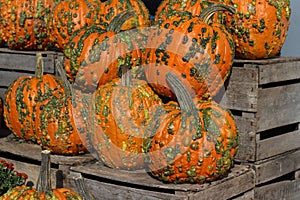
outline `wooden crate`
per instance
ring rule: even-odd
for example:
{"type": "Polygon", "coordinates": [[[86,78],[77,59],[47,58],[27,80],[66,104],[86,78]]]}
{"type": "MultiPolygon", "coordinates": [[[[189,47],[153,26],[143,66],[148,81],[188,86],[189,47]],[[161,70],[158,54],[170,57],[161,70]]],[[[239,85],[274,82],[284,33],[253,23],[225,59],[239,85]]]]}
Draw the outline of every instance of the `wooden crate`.
{"type": "MultiPolygon", "coordinates": [[[[5,92],[10,83],[17,79],[19,76],[30,75],[34,75],[35,68],[36,64],[36,54],[38,51],[21,51],[11,50],[7,48],[0,48],[0,98],[3,98],[5,92]]],[[[55,74],[55,60],[57,56],[57,52],[51,51],[40,51],[42,53],[44,64],[44,73],[55,74]]]]}
{"type": "Polygon", "coordinates": [[[253,162],[279,155],[286,152],[300,148],[300,132],[299,128],[300,120],[300,57],[279,57],[274,59],[252,60],[235,60],[230,77],[225,85],[225,90],[217,98],[222,104],[233,112],[239,129],[241,144],[235,160],[245,162],[253,162]]]}
{"type": "MultiPolygon", "coordinates": [[[[244,165],[236,165],[228,176],[220,180],[201,185],[195,184],[170,184],[164,183],[150,176],[145,170],[131,171],[127,171],[112,169],[105,166],[102,163],[99,162],[93,163],[71,167],[71,172],[69,175],[68,187],[72,188],[76,190],[73,180],[80,173],[83,177],[89,192],[98,199],[106,200],[109,199],[115,200],[116,199],[136,199],[140,200],[173,199],[183,200],[184,199],[194,200],[203,199],[220,199],[224,200],[227,199],[242,198],[241,196],[246,192],[252,190],[254,187],[254,171],[250,168],[244,165]]],[[[249,198],[252,195],[248,195],[249,198]]]]}
{"type": "MultiPolygon", "coordinates": [[[[27,174],[29,178],[28,179],[27,184],[36,185],[39,173],[41,161],[41,148],[39,145],[17,141],[10,133],[9,130],[1,128],[0,131],[0,159],[3,159],[14,164],[15,169],[20,172],[23,172],[27,174]]],[[[53,188],[65,186],[66,178],[69,172],[70,167],[78,165],[89,162],[93,162],[95,158],[88,154],[76,156],[71,156],[51,155],[51,180],[53,188]]]]}

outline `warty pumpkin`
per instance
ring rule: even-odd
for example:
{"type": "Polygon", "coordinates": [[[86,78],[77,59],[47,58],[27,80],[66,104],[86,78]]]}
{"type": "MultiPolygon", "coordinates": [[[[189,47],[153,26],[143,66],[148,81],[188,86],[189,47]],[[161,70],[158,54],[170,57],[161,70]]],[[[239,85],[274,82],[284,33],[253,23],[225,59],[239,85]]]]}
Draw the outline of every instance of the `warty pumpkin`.
{"type": "Polygon", "coordinates": [[[99,85],[105,84],[115,78],[120,77],[120,66],[125,65],[134,71],[135,77],[139,76],[143,76],[143,72],[140,67],[142,53],[145,43],[145,37],[140,29],[136,29],[128,31],[119,32],[124,22],[136,15],[135,11],[126,11],[116,16],[105,31],[102,27],[92,26],[78,30],[70,40],[66,46],[64,52],[64,65],[69,78],[73,82],[84,91],[95,91],[96,87],[99,85]]]}
{"type": "Polygon", "coordinates": [[[57,61],[57,68],[60,74],[60,76],[63,80],[64,86],[63,90],[59,90],[53,93],[51,97],[45,98],[37,103],[36,107],[35,124],[35,132],[38,144],[40,144],[42,148],[50,151],[55,154],[64,155],[76,155],[81,154],[86,152],[86,148],[82,142],[74,121],[72,101],[72,87],[69,83],[66,77],[62,67],[59,61],[57,61]]]}
{"type": "Polygon", "coordinates": [[[90,115],[95,117],[92,134],[89,138],[90,138],[96,154],[107,166],[118,169],[131,170],[141,169],[145,167],[144,158],[145,155],[142,148],[144,140],[148,137],[145,133],[145,131],[150,122],[152,114],[151,113],[154,108],[162,104],[161,99],[156,95],[148,84],[144,80],[134,79],[130,77],[130,72],[128,72],[123,74],[122,78],[116,78],[104,85],[99,86],[94,95],[94,114],[90,115]]]}
{"type": "Polygon", "coordinates": [[[36,68],[34,76],[22,76],[10,84],[4,95],[4,120],[7,127],[11,130],[13,134],[19,138],[26,140],[36,141],[35,129],[34,128],[36,121],[36,112],[37,108],[36,105],[38,102],[51,97],[53,92],[56,91],[63,90],[63,85],[62,81],[55,76],[50,74],[44,74],[43,71],[44,70],[42,54],[38,52],[37,57],[37,61],[36,68]]]}
{"type": "Polygon", "coordinates": [[[50,1],[34,0],[1,0],[0,3],[0,36],[7,44],[9,49],[26,50],[46,50],[50,46],[52,46],[49,35],[49,23],[50,17],[53,7],[59,0],[50,1]]]}
{"type": "Polygon", "coordinates": [[[168,73],[167,78],[177,98],[179,103],[171,101],[161,107],[157,107],[156,111],[149,127],[149,131],[151,132],[149,142],[145,144],[144,148],[147,153],[147,161],[150,172],[153,176],[165,182],[182,183],[203,183],[215,180],[227,175],[233,165],[233,159],[237,151],[239,142],[239,137],[235,121],[229,110],[224,109],[220,105],[213,101],[200,101],[197,99],[192,99],[190,95],[178,77],[172,73],[168,73]]]}
{"type": "Polygon", "coordinates": [[[165,79],[166,73],[171,72],[180,74],[181,78],[185,85],[191,85],[192,87],[190,92],[194,92],[198,98],[206,98],[215,96],[223,85],[230,73],[235,54],[233,37],[226,29],[226,27],[218,23],[209,24],[208,22],[211,18],[213,14],[220,10],[227,10],[234,12],[234,8],[222,5],[214,5],[203,10],[200,17],[194,17],[188,12],[184,12],[174,11],[168,19],[158,21],[155,27],[149,31],[147,47],[144,54],[146,58],[143,59],[143,64],[146,64],[145,69],[145,74],[148,81],[157,93],[166,97],[175,98],[174,94],[171,92],[165,79]]]}
{"type": "Polygon", "coordinates": [[[51,19],[49,25],[50,30],[51,34],[49,39],[54,42],[56,47],[61,50],[63,50],[65,46],[75,31],[83,27],[92,25],[92,24],[96,23],[96,18],[97,16],[95,12],[97,1],[83,0],[64,0],[54,6],[51,19]]]}
{"type": "Polygon", "coordinates": [[[41,166],[36,188],[24,185],[20,186],[17,186],[7,191],[4,195],[0,197],[1,199],[2,200],[21,199],[42,200],[57,199],[62,200],[70,200],[68,199],[77,200],[82,200],[81,196],[71,189],[67,188],[60,188],[52,189],[51,186],[50,173],[51,175],[50,168],[50,151],[44,150],[46,151],[42,151],[42,157],[41,166]]]}
{"type": "Polygon", "coordinates": [[[260,59],[271,58],[279,55],[282,47],[285,41],[290,23],[289,19],[291,14],[290,1],[288,0],[251,0],[241,1],[235,0],[229,1],[227,0],[227,4],[233,4],[237,11],[235,15],[227,16],[227,26],[231,28],[235,39],[236,49],[236,58],[249,59],[260,59]]]}

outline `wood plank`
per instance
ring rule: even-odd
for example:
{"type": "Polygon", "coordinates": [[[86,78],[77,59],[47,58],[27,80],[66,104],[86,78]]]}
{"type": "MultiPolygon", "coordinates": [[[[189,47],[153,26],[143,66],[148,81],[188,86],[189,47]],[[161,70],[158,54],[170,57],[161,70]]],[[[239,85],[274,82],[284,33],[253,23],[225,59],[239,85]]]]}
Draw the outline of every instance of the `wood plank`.
{"type": "Polygon", "coordinates": [[[256,115],[257,119],[257,132],[259,132],[270,129],[286,125],[295,123],[300,122],[300,83],[295,83],[297,84],[293,84],[263,89],[259,89],[258,94],[258,101],[259,101],[256,115]]]}
{"type": "Polygon", "coordinates": [[[255,179],[256,184],[261,184],[269,181],[289,173],[300,169],[300,150],[297,151],[291,152],[278,156],[274,158],[256,162],[253,166],[254,169],[256,174],[256,181],[255,179]]]}
{"type": "Polygon", "coordinates": [[[231,200],[254,200],[254,190],[253,189],[249,191],[244,193],[244,194],[234,198],[231,200]]]}
{"type": "Polygon", "coordinates": [[[7,89],[8,88],[0,87],[0,97],[3,101],[4,97],[4,95],[7,89]]]}
{"type": "Polygon", "coordinates": [[[245,116],[234,116],[237,126],[239,132],[240,140],[239,148],[235,158],[235,160],[243,162],[244,161],[255,161],[256,157],[255,158],[256,152],[256,135],[255,128],[256,130],[255,122],[255,118],[249,118],[245,116]]]}
{"type": "Polygon", "coordinates": [[[258,72],[256,68],[251,68],[233,67],[232,72],[229,78],[226,83],[225,92],[222,99],[222,104],[227,108],[235,110],[245,111],[252,112],[256,112],[257,108],[257,104],[258,82],[258,72]]]}
{"type": "MultiPolygon", "coordinates": [[[[34,72],[35,70],[36,62],[36,58],[35,54],[31,55],[32,54],[10,53],[6,53],[0,52],[0,69],[15,70],[34,72]]],[[[53,74],[54,72],[54,65],[55,67],[54,61],[55,57],[52,53],[48,55],[45,51],[41,54],[43,55],[44,67],[44,72],[53,74]]]]}
{"type": "Polygon", "coordinates": [[[35,74],[28,72],[24,72],[8,71],[0,71],[0,86],[3,87],[3,86],[7,87],[14,81],[19,77],[22,76],[32,76],[35,74]]]}
{"type": "Polygon", "coordinates": [[[299,200],[300,198],[300,180],[294,180],[292,181],[283,181],[276,183],[266,185],[261,187],[257,187],[253,190],[255,190],[255,199],[264,200],[282,199],[293,200],[299,200]]]}
{"type": "Polygon", "coordinates": [[[210,189],[213,194],[213,191],[220,191],[220,187],[225,187],[228,182],[228,187],[232,187],[237,186],[236,188],[232,188],[233,196],[244,192],[249,189],[254,187],[254,171],[247,166],[239,165],[235,165],[230,172],[227,177],[211,183],[201,184],[203,185],[195,184],[166,184],[152,177],[144,170],[131,171],[119,170],[109,168],[98,162],[93,164],[89,163],[85,165],[80,165],[70,168],[71,172],[81,173],[83,177],[87,176],[94,177],[93,180],[97,180],[101,182],[97,184],[102,184],[102,182],[107,182],[122,186],[126,185],[131,188],[142,188],[148,191],[160,191],[166,193],[173,193],[177,195],[181,195],[185,194],[186,197],[187,193],[190,197],[194,196],[196,198],[195,194],[202,191],[201,195],[197,196],[203,196],[206,191],[210,189]],[[243,188],[235,184],[239,181],[243,183],[243,188]]]}
{"type": "MultiPolygon", "coordinates": [[[[130,185],[117,185],[105,180],[99,181],[98,181],[83,177],[84,179],[85,184],[89,193],[98,199],[105,200],[128,199],[149,200],[164,200],[168,199],[181,200],[189,200],[188,196],[176,195],[173,193],[164,192],[160,191],[150,190],[149,191],[142,188],[138,188],[130,187],[130,185]]],[[[73,189],[77,191],[76,187],[72,180],[71,180],[68,185],[67,187],[73,189]]],[[[74,177],[74,176],[71,171],[70,178],[74,177]]]]}
{"type": "Polygon", "coordinates": [[[265,59],[250,60],[248,59],[235,59],[234,61],[234,65],[241,64],[249,64],[264,65],[269,64],[284,63],[294,61],[300,61],[300,57],[289,57],[279,56],[281,57],[277,57],[265,59]]]}
{"type": "Polygon", "coordinates": [[[266,139],[265,140],[257,141],[257,153],[256,158],[257,160],[261,160],[266,158],[284,153],[295,149],[300,148],[300,131],[298,130],[299,131],[295,131],[277,136],[266,139]]]}
{"type": "Polygon", "coordinates": [[[272,83],[290,80],[300,79],[300,61],[289,61],[291,62],[278,63],[274,63],[266,65],[260,65],[259,68],[259,85],[272,83]]]}

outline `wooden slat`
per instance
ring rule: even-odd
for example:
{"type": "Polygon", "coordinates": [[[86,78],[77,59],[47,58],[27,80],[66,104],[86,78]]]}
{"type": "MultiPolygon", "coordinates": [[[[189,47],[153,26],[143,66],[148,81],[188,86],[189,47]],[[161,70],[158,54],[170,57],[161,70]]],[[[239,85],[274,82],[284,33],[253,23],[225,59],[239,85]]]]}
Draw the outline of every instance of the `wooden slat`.
{"type": "Polygon", "coordinates": [[[256,187],[255,190],[255,199],[262,200],[285,199],[288,200],[299,200],[300,198],[300,180],[295,180],[291,181],[283,181],[276,183],[270,184],[260,187],[256,187]]]}
{"type": "Polygon", "coordinates": [[[284,175],[297,170],[300,169],[300,150],[291,153],[287,153],[280,156],[276,156],[275,158],[269,159],[266,161],[260,161],[253,165],[253,168],[255,169],[256,177],[256,181],[255,179],[256,184],[259,184],[264,183],[284,175]]]}
{"type": "Polygon", "coordinates": [[[137,189],[141,189],[145,190],[146,194],[156,194],[152,191],[160,192],[162,198],[165,195],[173,194],[173,197],[189,197],[189,199],[210,199],[214,197],[218,199],[231,198],[251,189],[254,187],[254,171],[246,166],[240,165],[236,165],[232,168],[232,172],[226,177],[220,180],[205,184],[200,185],[196,184],[166,184],[158,180],[153,178],[143,170],[133,171],[127,171],[112,169],[104,166],[100,163],[96,163],[92,164],[80,165],[71,168],[71,172],[80,173],[84,176],[83,177],[87,176],[87,180],[93,178],[92,184],[96,188],[100,188],[105,187],[105,183],[113,184],[117,188],[123,190],[123,186],[128,186],[127,188],[130,192],[133,188],[137,189]]]}
{"type": "Polygon", "coordinates": [[[244,194],[241,195],[232,199],[233,200],[254,200],[254,190],[253,189],[249,191],[244,193],[244,194]]]}
{"type": "Polygon", "coordinates": [[[14,81],[19,77],[22,76],[32,76],[35,74],[29,73],[20,72],[10,71],[0,71],[0,86],[3,87],[3,86],[7,87],[14,81]]]}
{"type": "Polygon", "coordinates": [[[0,88],[0,98],[3,99],[4,99],[4,95],[7,89],[8,88],[0,88]]]}
{"type": "Polygon", "coordinates": [[[290,80],[299,79],[300,79],[300,61],[291,61],[289,62],[280,63],[276,63],[265,65],[260,65],[259,68],[259,85],[267,84],[272,83],[290,80]]]}
{"type": "Polygon", "coordinates": [[[230,109],[244,111],[252,112],[256,112],[257,108],[257,104],[258,80],[258,69],[254,68],[250,68],[234,67],[230,76],[227,82],[226,91],[222,100],[222,104],[226,107],[230,109]]]}
{"type": "Polygon", "coordinates": [[[300,83],[296,83],[298,84],[293,84],[275,87],[270,88],[260,89],[258,93],[258,100],[259,102],[256,115],[257,119],[257,132],[259,132],[270,129],[286,125],[295,123],[300,122],[300,83]]]}
{"type": "Polygon", "coordinates": [[[288,133],[273,137],[263,140],[257,142],[257,151],[256,160],[260,160],[284,153],[288,151],[289,151],[300,148],[300,130],[288,133]]]}
{"type": "Polygon", "coordinates": [[[282,57],[277,57],[266,59],[249,60],[247,59],[235,59],[234,61],[234,65],[241,64],[247,64],[264,65],[280,63],[283,63],[295,61],[300,61],[300,57],[288,57],[280,56],[282,57]]]}
{"type": "MultiPolygon", "coordinates": [[[[0,69],[15,70],[19,70],[33,72],[35,71],[36,62],[36,58],[35,53],[31,54],[19,53],[21,52],[15,53],[10,53],[0,52],[0,69]]],[[[49,73],[53,74],[54,72],[54,65],[55,55],[51,53],[43,52],[44,70],[45,73],[49,73]]]]}
{"type": "Polygon", "coordinates": [[[245,116],[234,116],[237,126],[239,132],[240,140],[239,148],[236,156],[235,159],[239,161],[255,161],[256,147],[256,141],[255,122],[255,118],[249,118],[245,116]]]}

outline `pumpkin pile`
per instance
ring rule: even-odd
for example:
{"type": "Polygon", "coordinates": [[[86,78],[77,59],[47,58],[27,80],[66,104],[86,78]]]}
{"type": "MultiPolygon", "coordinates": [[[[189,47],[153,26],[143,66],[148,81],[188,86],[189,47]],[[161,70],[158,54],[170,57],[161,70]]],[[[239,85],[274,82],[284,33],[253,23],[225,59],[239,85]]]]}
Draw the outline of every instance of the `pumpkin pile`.
{"type": "Polygon", "coordinates": [[[151,175],[165,182],[180,183],[196,183],[200,184],[216,180],[225,176],[230,172],[239,144],[238,130],[233,116],[230,111],[220,105],[214,98],[219,94],[230,74],[234,58],[251,59],[273,58],[278,55],[286,37],[289,24],[290,10],[289,0],[249,0],[245,1],[225,0],[198,0],[194,1],[172,0],[162,0],[154,16],[150,16],[149,11],[142,0],[106,0],[101,1],[83,0],[46,1],[0,0],[0,39],[6,42],[11,49],[44,50],[53,48],[63,53],[63,59],[56,63],[60,78],[43,74],[41,55],[38,58],[35,77],[21,77],[10,85],[5,95],[4,104],[4,119],[7,126],[17,137],[37,143],[52,153],[66,155],[77,155],[88,151],[111,168],[127,170],[148,169],[151,175]]]}

